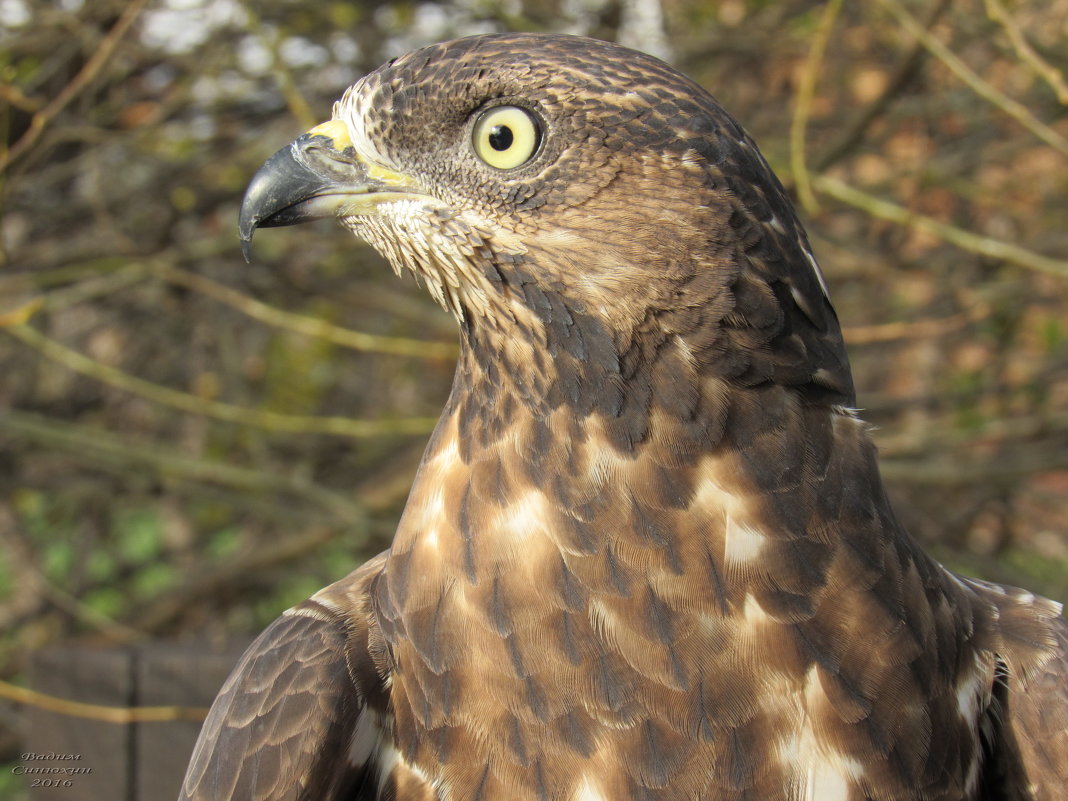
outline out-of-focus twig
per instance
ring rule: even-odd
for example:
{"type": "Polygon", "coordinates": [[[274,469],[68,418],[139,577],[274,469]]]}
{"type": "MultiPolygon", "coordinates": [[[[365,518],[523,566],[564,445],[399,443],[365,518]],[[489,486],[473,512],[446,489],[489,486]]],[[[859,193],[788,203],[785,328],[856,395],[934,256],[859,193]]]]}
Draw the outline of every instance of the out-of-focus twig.
{"type": "Polygon", "coordinates": [[[431,360],[451,361],[458,356],[458,346],[452,343],[367,333],[338,326],[321,319],[286,311],[262,302],[211,279],[176,266],[168,259],[156,259],[145,262],[130,262],[119,266],[101,261],[99,267],[87,265],[82,269],[63,268],[56,276],[27,273],[17,273],[0,277],[0,290],[9,285],[12,289],[29,288],[75,280],[73,285],[47,291],[32,301],[12,310],[0,310],[0,327],[26,321],[39,311],[55,311],[129,286],[152,274],[170,283],[191,289],[269,325],[325,340],[355,350],[431,360]]]}
{"type": "Polygon", "coordinates": [[[250,493],[284,497],[287,502],[302,501],[326,512],[329,517],[341,520],[353,520],[362,514],[362,507],[352,500],[300,476],[277,475],[261,469],[247,468],[210,459],[181,455],[172,446],[160,447],[133,441],[113,431],[102,431],[94,427],[61,421],[10,408],[0,415],[0,430],[8,436],[23,437],[46,448],[59,449],[92,464],[122,470],[145,470],[168,479],[210,484],[250,493]]]}
{"type": "Polygon", "coordinates": [[[0,83],[0,100],[7,103],[13,107],[32,114],[39,110],[42,106],[43,102],[35,98],[28,97],[16,86],[5,83],[0,83]]]}
{"type": "Polygon", "coordinates": [[[1019,58],[1025,63],[1043,80],[1051,87],[1061,104],[1068,105],[1068,84],[1065,80],[1063,73],[1041,57],[1028,41],[1003,4],[1000,0],[984,0],[988,16],[1002,27],[1019,58]]]}
{"type": "Polygon", "coordinates": [[[186,287],[234,308],[251,317],[267,324],[326,340],[356,350],[429,359],[455,359],[459,349],[454,344],[371,334],[337,326],[323,320],[282,310],[264,303],[206,277],[166,264],[158,264],[154,271],[166,281],[186,287]]]}
{"type": "Polygon", "coordinates": [[[343,535],[351,546],[365,541],[372,532],[373,515],[393,510],[408,494],[414,465],[406,462],[382,472],[378,472],[362,484],[354,488],[354,495],[362,502],[349,514],[341,517],[341,525],[308,527],[296,534],[266,546],[260,545],[253,551],[234,554],[226,560],[154,599],[135,615],[133,623],[139,630],[154,631],[166,625],[199,600],[216,596],[221,589],[233,587],[234,583],[246,577],[260,575],[280,565],[289,564],[343,535]]]}
{"type": "MultiPolygon", "coordinates": [[[[845,157],[863,142],[870,126],[905,88],[916,74],[923,61],[926,50],[921,42],[915,41],[907,56],[902,60],[878,96],[872,101],[845,126],[845,132],[840,136],[822,153],[812,159],[814,172],[822,172],[845,157]]],[[[932,8],[922,22],[924,28],[929,29],[933,26],[951,4],[952,0],[940,0],[932,8]]]]}
{"type": "Polygon", "coordinates": [[[301,94],[281,51],[281,36],[277,31],[271,32],[259,17],[251,3],[246,1],[242,6],[249,19],[249,26],[256,34],[273,57],[272,70],[292,115],[303,128],[310,128],[318,121],[307,102],[301,94]]]}
{"type": "Polygon", "coordinates": [[[234,583],[244,578],[253,578],[281,565],[289,564],[347,533],[353,544],[366,539],[367,526],[365,520],[359,519],[343,525],[309,527],[294,536],[282,538],[268,545],[259,545],[255,551],[239,553],[219,564],[211,566],[187,577],[184,583],[159,595],[138,609],[134,617],[134,624],[139,630],[156,631],[178,617],[198,601],[216,596],[220,591],[233,588],[234,583]]]}
{"type": "Polygon", "coordinates": [[[1047,413],[1022,417],[986,420],[977,430],[959,428],[950,417],[920,431],[895,434],[876,433],[875,438],[880,450],[880,472],[890,480],[906,483],[955,486],[1017,481],[1023,476],[1068,468],[1068,450],[1055,444],[1042,445],[1042,440],[1068,432],[1068,413],[1047,413]]]}
{"type": "Polygon", "coordinates": [[[342,417],[298,416],[230,404],[199,397],[163,386],[131,375],[79,353],[47,337],[27,324],[15,324],[1,328],[51,360],[77,372],[153,402],[193,414],[202,415],[229,422],[255,426],[273,431],[291,433],[318,433],[360,438],[379,436],[425,434],[433,429],[436,418],[424,417],[366,420],[342,417]]]}
{"type": "Polygon", "coordinates": [[[814,215],[819,211],[817,199],[812,191],[805,153],[806,130],[818,75],[834,24],[842,5],[842,0],[829,0],[825,6],[811,44],[799,82],[790,129],[790,162],[799,201],[807,214],[814,215]]]}
{"type": "Polygon", "coordinates": [[[0,542],[4,547],[5,554],[18,558],[20,578],[32,591],[33,595],[44,599],[89,627],[98,631],[110,638],[121,637],[127,639],[135,639],[141,636],[140,632],[131,629],[94,609],[51,581],[40,568],[33,557],[31,548],[13,529],[6,526],[0,526],[0,542]]]}
{"type": "Polygon", "coordinates": [[[926,29],[896,0],[879,0],[897,19],[902,26],[919,41],[940,61],[975,93],[1016,120],[1035,136],[1061,153],[1068,157],[1068,140],[1050,127],[1036,118],[1024,105],[1009,97],[986,81],[971,69],[944,44],[926,29]]]}
{"type": "Polygon", "coordinates": [[[939,221],[927,216],[915,213],[904,207],[876,197],[857,189],[842,181],[826,175],[818,175],[813,178],[813,185],[817,190],[864,211],[875,217],[928,233],[964,250],[1061,277],[1068,277],[1068,261],[1051,258],[1011,243],[980,235],[939,221]]]}
{"type": "Polygon", "coordinates": [[[860,345],[903,340],[912,340],[943,336],[968,324],[984,318],[991,312],[987,303],[978,303],[967,310],[944,318],[913,321],[906,321],[857,326],[844,326],[842,332],[845,339],[850,345],[860,345]]]}
{"type": "Polygon", "coordinates": [[[88,260],[80,263],[66,264],[57,268],[35,271],[16,272],[11,268],[0,275],[0,292],[33,291],[47,290],[53,287],[60,287],[73,283],[100,277],[117,272],[124,272],[131,268],[129,259],[109,257],[88,260]]]}
{"type": "Polygon", "coordinates": [[[70,285],[48,291],[36,299],[41,302],[34,311],[54,312],[110,294],[133,285],[145,279],[148,272],[141,263],[133,263],[115,270],[88,277],[70,285]]]}
{"type": "Polygon", "coordinates": [[[12,631],[16,620],[39,607],[44,593],[38,578],[39,572],[33,569],[36,564],[36,557],[22,536],[17,533],[17,519],[10,502],[0,501],[0,546],[3,550],[8,585],[5,589],[3,601],[0,605],[0,631],[12,631]]]}
{"type": "Polygon", "coordinates": [[[0,679],[0,697],[25,705],[29,705],[48,711],[72,717],[85,718],[109,723],[120,724],[177,721],[201,721],[207,716],[208,708],[170,706],[118,707],[80,702],[62,698],[12,684],[0,679]]]}
{"type": "Polygon", "coordinates": [[[45,302],[44,298],[39,296],[30,300],[15,308],[4,312],[0,312],[0,329],[24,324],[34,315],[44,307],[45,302]]]}
{"type": "MultiPolygon", "coordinates": [[[[971,484],[989,484],[1017,481],[1028,475],[1068,468],[1068,455],[1064,452],[1035,452],[1031,449],[1025,449],[1023,453],[1003,454],[986,459],[976,459],[974,455],[962,454],[930,458],[925,455],[918,458],[904,459],[893,458],[880,460],[880,473],[889,480],[903,483],[940,486],[961,486],[971,484]]],[[[880,442],[880,452],[886,451],[885,446],[880,442]]]]}
{"type": "Polygon", "coordinates": [[[8,150],[0,153],[0,172],[4,171],[14,161],[21,156],[37,142],[46,127],[98,74],[114,53],[119,42],[129,29],[147,3],[147,0],[131,0],[111,29],[103,38],[96,50],[82,68],[54,99],[34,114],[26,131],[8,150]]]}

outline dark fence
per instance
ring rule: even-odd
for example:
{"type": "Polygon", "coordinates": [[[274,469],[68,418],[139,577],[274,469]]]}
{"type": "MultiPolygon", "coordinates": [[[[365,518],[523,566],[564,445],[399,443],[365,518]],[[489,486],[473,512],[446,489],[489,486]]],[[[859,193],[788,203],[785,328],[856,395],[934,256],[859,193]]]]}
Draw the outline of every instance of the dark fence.
{"type": "MultiPolygon", "coordinates": [[[[28,718],[26,745],[15,770],[23,775],[32,801],[172,801],[178,796],[181,780],[201,724],[195,712],[185,716],[192,719],[117,723],[90,717],[92,710],[71,708],[81,714],[65,714],[31,706],[26,711],[28,718]]],[[[31,685],[34,690],[74,702],[117,708],[176,707],[185,710],[208,707],[248,642],[217,646],[164,643],[143,644],[119,649],[93,649],[81,647],[57,647],[36,652],[31,665],[31,685]]]]}

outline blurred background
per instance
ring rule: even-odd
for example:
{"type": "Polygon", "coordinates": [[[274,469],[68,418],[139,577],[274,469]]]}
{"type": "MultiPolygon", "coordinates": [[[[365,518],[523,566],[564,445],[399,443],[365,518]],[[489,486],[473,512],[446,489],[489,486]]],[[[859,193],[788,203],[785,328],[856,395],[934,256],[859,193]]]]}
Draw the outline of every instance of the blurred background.
{"type": "MultiPolygon", "coordinates": [[[[102,654],[145,654],[146,644],[166,642],[168,659],[239,647],[284,609],[387,547],[427,436],[448,392],[455,353],[455,325],[409,277],[399,281],[373,252],[335,225],[289,229],[258,236],[251,265],[241,259],[235,219],[246,182],[266,157],[328,114],[342,90],[383,61],[431,41],[496,30],[549,30],[613,39],[661,56],[708,87],[752,134],[799,203],[849,342],[862,414],[873,424],[899,517],[951,568],[1068,598],[1068,0],[880,0],[868,3],[750,0],[479,0],[392,3],[288,0],[0,0],[0,799],[30,798],[24,755],[36,732],[35,714],[96,722],[109,732],[170,726],[161,720],[69,707],[23,690],[35,686],[76,701],[82,679],[54,682],[65,666],[88,668],[102,654]]],[[[173,698],[170,714],[195,735],[200,706],[173,698]]],[[[159,786],[110,798],[172,798],[175,790],[159,786]]],[[[117,706],[145,703],[126,687],[117,706]]]]}

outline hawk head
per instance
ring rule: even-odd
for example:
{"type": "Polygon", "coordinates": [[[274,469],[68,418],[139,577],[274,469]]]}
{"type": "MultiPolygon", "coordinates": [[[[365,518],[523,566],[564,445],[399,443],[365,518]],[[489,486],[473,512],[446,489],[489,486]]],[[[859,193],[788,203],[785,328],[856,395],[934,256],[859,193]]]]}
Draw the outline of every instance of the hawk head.
{"type": "Polygon", "coordinates": [[[657,59],[606,42],[560,35],[508,34],[471,37],[425,48],[393,61],[360,80],[335,104],[331,121],[314,128],[274,155],[253,179],[243,204],[240,226],[246,249],[256,228],[334,216],[383,254],[398,272],[406,268],[422,278],[435,298],[458,317],[469,353],[501,373],[525,374],[521,394],[538,404],[558,405],[577,393],[566,385],[615,387],[601,404],[621,404],[625,385],[665,347],[672,348],[688,371],[745,387],[770,383],[796,387],[810,399],[833,405],[853,405],[852,383],[836,318],[805,236],[786,194],[748,135],[705,90],[657,59]]]}

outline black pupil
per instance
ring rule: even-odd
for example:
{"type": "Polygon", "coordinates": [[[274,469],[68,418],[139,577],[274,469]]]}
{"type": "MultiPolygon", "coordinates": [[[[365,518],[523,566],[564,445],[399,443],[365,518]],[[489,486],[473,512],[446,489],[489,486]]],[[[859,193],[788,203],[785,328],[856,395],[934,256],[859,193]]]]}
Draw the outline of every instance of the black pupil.
{"type": "Polygon", "coordinates": [[[496,125],[491,128],[488,140],[491,147],[498,152],[502,152],[508,150],[514,142],[514,136],[511,128],[506,125],[496,125]]]}

